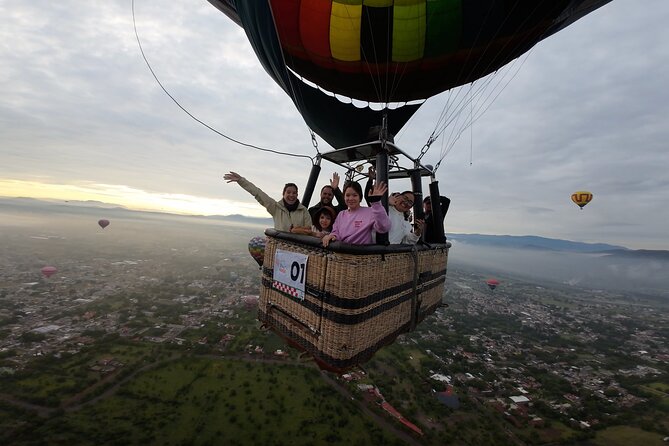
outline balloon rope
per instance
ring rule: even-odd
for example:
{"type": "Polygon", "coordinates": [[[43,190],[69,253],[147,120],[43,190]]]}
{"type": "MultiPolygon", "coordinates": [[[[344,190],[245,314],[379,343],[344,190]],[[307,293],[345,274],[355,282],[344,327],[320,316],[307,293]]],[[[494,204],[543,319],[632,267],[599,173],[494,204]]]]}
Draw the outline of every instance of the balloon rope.
{"type": "MultiPolygon", "coordinates": [[[[292,99],[300,115],[304,121],[310,133],[312,143],[318,155],[320,155],[320,153],[316,136],[304,117],[303,111],[305,108],[303,99],[304,99],[299,89],[295,89],[291,75],[291,71],[288,69],[288,65],[286,60],[286,56],[283,51],[279,51],[282,57],[283,67],[290,90],[290,94],[286,91],[292,99]]],[[[269,10],[271,15],[277,41],[279,41],[279,35],[273,9],[271,3],[268,3],[269,10]]],[[[314,158],[312,158],[312,164],[316,164],[314,158]]],[[[294,76],[298,76],[296,72],[294,76]]]]}
{"type": "Polygon", "coordinates": [[[470,126],[469,124],[470,130],[470,167],[473,163],[473,104],[474,103],[470,102],[470,126]]]}
{"type": "MultiPolygon", "coordinates": [[[[490,91],[488,88],[497,77],[499,70],[496,70],[485,78],[483,84],[474,95],[466,99],[462,98],[459,99],[459,105],[453,107],[454,109],[453,114],[449,114],[450,105],[450,92],[449,98],[430,138],[434,135],[440,136],[446,129],[449,125],[453,124],[448,141],[443,145],[439,160],[435,166],[435,170],[440,165],[442,160],[447,156],[464,131],[472,126],[478,119],[482,117],[508,85],[516,76],[524,64],[533,48],[531,48],[526,54],[520,65],[508,81],[499,90],[499,88],[507,74],[505,73],[501,80],[497,80],[496,84],[490,91]],[[456,128],[460,119],[460,115],[468,103],[473,106],[474,98],[477,98],[476,111],[470,117],[469,122],[463,118],[460,128],[456,128]],[[482,99],[480,98],[484,93],[488,96],[482,99]]],[[[503,25],[511,16],[512,8],[500,26],[500,30],[503,25]]],[[[484,54],[491,48],[486,44],[484,54]]],[[[464,90],[459,88],[455,98],[464,90]]],[[[514,66],[519,59],[517,58],[512,63],[514,66]]],[[[476,68],[479,62],[472,69],[472,73],[476,68]]],[[[539,5],[537,4],[534,11],[538,9],[539,5]]],[[[520,48],[520,42],[515,48],[520,48]]],[[[475,40],[478,40],[478,35],[475,40]]]]}
{"type": "Polygon", "coordinates": [[[166,95],[183,111],[190,117],[197,122],[213,132],[232,142],[244,147],[280,155],[309,159],[314,164],[314,158],[307,155],[289,153],[261,147],[238,140],[222,133],[199,119],[191,113],[176,100],[166,89],[158,78],[151,66],[144,52],[137,30],[135,14],[135,0],[132,0],[132,14],[134,31],[142,57],[155,80],[166,95]]]}

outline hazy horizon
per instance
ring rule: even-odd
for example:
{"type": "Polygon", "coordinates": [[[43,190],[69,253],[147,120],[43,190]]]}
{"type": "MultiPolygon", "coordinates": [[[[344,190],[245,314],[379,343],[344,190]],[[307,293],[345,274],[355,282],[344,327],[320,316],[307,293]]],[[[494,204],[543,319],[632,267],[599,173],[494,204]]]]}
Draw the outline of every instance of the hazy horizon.
{"type": "MultiPolygon", "coordinates": [[[[0,241],[3,245],[16,247],[10,256],[33,265],[35,272],[46,263],[66,263],[73,256],[86,256],[93,257],[114,252],[114,258],[122,258],[124,252],[153,257],[159,259],[161,255],[177,255],[188,252],[188,258],[195,259],[201,254],[213,265],[227,254],[231,245],[236,253],[246,253],[248,241],[252,237],[263,234],[266,225],[158,213],[135,212],[116,215],[105,230],[97,225],[98,218],[108,218],[103,211],[96,215],[95,208],[63,206],[69,212],[49,212],[36,206],[28,210],[14,209],[10,212],[0,209],[0,241]],[[21,246],[30,248],[23,259],[21,246]]],[[[651,294],[664,298],[669,296],[669,261],[663,260],[544,250],[508,248],[476,245],[451,239],[453,245],[449,253],[449,268],[475,268],[483,275],[496,276],[504,281],[516,279],[541,282],[585,289],[600,289],[651,294]]]]}
{"type": "MultiPolygon", "coordinates": [[[[101,218],[105,218],[105,209],[112,213],[117,211],[150,215],[155,214],[167,217],[184,218],[196,218],[209,219],[237,217],[247,220],[249,224],[256,224],[264,228],[272,226],[272,218],[251,216],[240,213],[224,214],[199,214],[177,213],[164,210],[144,210],[131,208],[120,204],[104,202],[97,200],[65,200],[49,198],[19,197],[0,197],[0,205],[3,201],[10,205],[19,205],[26,204],[25,200],[38,206],[48,206],[42,210],[46,212],[55,212],[51,206],[57,206],[65,208],[71,208],[72,212],[90,212],[95,213],[101,218]]],[[[555,240],[560,240],[577,243],[590,244],[610,244],[595,240],[580,240],[552,238],[538,233],[527,234],[491,233],[487,234],[468,232],[450,232],[446,226],[446,236],[479,235],[498,237],[506,236],[515,237],[537,237],[555,240]]],[[[610,246],[617,246],[627,249],[633,249],[620,243],[610,246]]]]}
{"type": "MultiPolygon", "coordinates": [[[[273,82],[254,53],[243,29],[205,0],[167,2],[122,2],[40,1],[3,0],[0,9],[4,17],[0,50],[0,135],[0,195],[114,201],[133,208],[199,214],[238,214],[261,217],[267,214],[238,184],[226,184],[222,175],[235,170],[272,197],[280,198],[282,184],[293,181],[304,192],[314,156],[334,149],[319,137],[315,138],[290,98],[273,82]],[[195,122],[164,93],[142,59],[143,53],[166,90],[191,114],[219,132],[242,142],[305,157],[282,157],[235,144],[195,122]]],[[[447,222],[448,232],[526,234],[539,230],[544,237],[619,243],[637,249],[669,249],[669,189],[667,139],[669,56],[669,1],[618,0],[608,3],[537,44],[529,52],[483,79],[430,97],[394,139],[398,147],[425,165],[439,166],[435,175],[442,193],[452,200],[447,222]],[[595,197],[582,212],[569,198],[576,190],[589,190],[595,197]],[[420,153],[432,136],[439,136],[426,153],[420,153]]],[[[316,189],[328,184],[333,172],[344,175],[343,167],[324,161],[316,189]]],[[[391,182],[391,191],[409,189],[408,178],[391,182]]]]}

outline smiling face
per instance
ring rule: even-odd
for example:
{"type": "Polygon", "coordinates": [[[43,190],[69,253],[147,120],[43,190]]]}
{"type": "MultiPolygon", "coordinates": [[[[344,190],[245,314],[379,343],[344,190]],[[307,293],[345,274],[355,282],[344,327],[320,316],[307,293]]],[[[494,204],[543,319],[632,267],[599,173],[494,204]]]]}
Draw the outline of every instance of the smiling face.
{"type": "Polygon", "coordinates": [[[293,186],[287,186],[284,190],[283,194],[283,198],[285,202],[291,205],[295,203],[297,201],[297,197],[298,193],[297,188],[293,186]]]}
{"type": "Polygon", "coordinates": [[[331,186],[324,186],[321,191],[320,198],[323,205],[330,205],[332,202],[334,196],[334,192],[331,186]]]}
{"type": "Polygon", "coordinates": [[[344,194],[345,202],[349,210],[355,210],[359,208],[361,199],[360,194],[352,187],[347,187],[344,194]]]}
{"type": "Polygon", "coordinates": [[[411,192],[407,192],[397,196],[394,201],[394,205],[397,210],[403,213],[409,211],[413,207],[414,201],[414,196],[411,192]]]}
{"type": "Polygon", "coordinates": [[[329,229],[332,223],[332,219],[330,215],[326,212],[322,212],[319,217],[319,220],[318,220],[321,230],[329,229]]]}

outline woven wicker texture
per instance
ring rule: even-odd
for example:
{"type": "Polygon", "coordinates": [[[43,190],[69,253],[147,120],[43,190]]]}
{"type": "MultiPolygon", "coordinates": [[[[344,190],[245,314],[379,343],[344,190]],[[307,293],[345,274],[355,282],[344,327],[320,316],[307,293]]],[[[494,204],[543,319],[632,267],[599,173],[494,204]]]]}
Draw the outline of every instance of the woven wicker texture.
{"type": "Polygon", "coordinates": [[[263,281],[265,285],[269,279],[270,286],[263,285],[259,302],[259,307],[262,311],[267,312],[267,308],[273,306],[289,314],[301,323],[307,326],[314,332],[318,331],[320,327],[321,316],[322,298],[314,296],[313,292],[323,289],[326,272],[327,260],[325,256],[325,252],[278,240],[268,237],[263,265],[263,281]],[[292,297],[271,288],[272,277],[270,272],[274,266],[274,256],[277,249],[295,252],[309,255],[306,270],[306,290],[304,302],[292,297]]]}
{"type": "Polygon", "coordinates": [[[319,350],[331,357],[342,359],[350,358],[376,344],[410,319],[411,303],[407,277],[408,265],[412,271],[414,261],[411,253],[403,253],[387,255],[350,255],[337,253],[328,256],[328,272],[325,285],[328,298],[324,304],[323,334],[319,343],[319,350]],[[349,318],[347,322],[360,321],[357,323],[343,323],[331,320],[334,314],[360,316],[356,318],[349,318]],[[338,298],[336,303],[332,297],[338,298]]]}
{"type": "Polygon", "coordinates": [[[422,272],[431,272],[431,279],[420,281],[420,285],[423,289],[421,293],[421,314],[431,307],[431,312],[436,309],[436,305],[440,304],[442,299],[445,275],[447,267],[447,263],[448,249],[437,249],[439,250],[421,251],[419,254],[419,270],[422,272]]]}
{"type": "Polygon", "coordinates": [[[262,288],[259,303],[258,318],[291,343],[309,352],[323,365],[341,370],[367,360],[382,346],[394,341],[397,335],[409,330],[440,305],[443,292],[448,250],[444,248],[411,252],[366,255],[337,253],[268,237],[265,253],[262,288]],[[302,301],[272,288],[272,273],[274,265],[274,255],[277,249],[308,254],[305,299],[302,301]]]}

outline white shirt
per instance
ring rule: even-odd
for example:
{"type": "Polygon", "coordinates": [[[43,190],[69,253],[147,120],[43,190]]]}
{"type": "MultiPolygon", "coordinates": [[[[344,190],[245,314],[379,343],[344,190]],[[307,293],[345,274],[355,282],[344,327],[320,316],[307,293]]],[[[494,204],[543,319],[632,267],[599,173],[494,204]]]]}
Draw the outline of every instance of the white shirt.
{"type": "Polygon", "coordinates": [[[389,206],[388,213],[391,223],[391,228],[388,234],[390,244],[414,244],[421,238],[412,232],[412,224],[404,219],[404,214],[396,209],[394,206],[389,206]]]}

